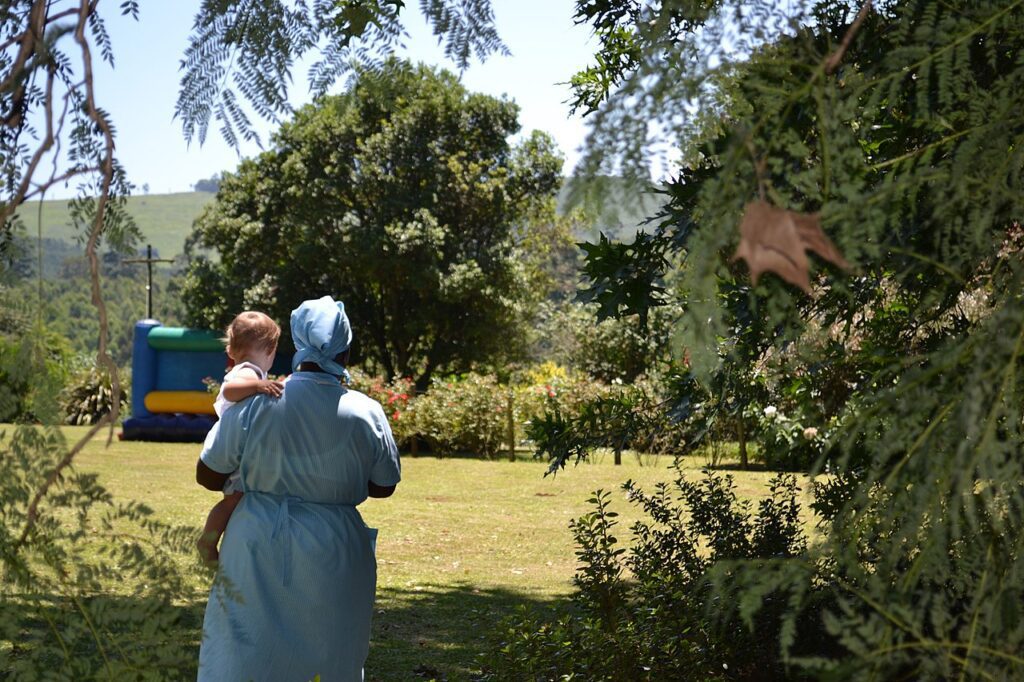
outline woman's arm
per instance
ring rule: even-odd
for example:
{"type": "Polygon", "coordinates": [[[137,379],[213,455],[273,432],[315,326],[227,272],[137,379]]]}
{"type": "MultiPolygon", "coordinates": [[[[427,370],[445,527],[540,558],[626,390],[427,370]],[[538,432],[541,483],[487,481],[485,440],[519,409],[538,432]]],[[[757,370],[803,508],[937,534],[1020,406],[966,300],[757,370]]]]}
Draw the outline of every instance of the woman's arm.
{"type": "Polygon", "coordinates": [[[198,484],[212,491],[221,491],[230,474],[223,474],[215,471],[209,467],[199,458],[196,468],[196,480],[198,484]]]}
{"type": "Polygon", "coordinates": [[[214,424],[206,437],[196,468],[196,480],[199,485],[211,490],[221,490],[229,474],[239,468],[248,430],[247,429],[253,407],[253,401],[240,405],[231,405],[221,416],[220,420],[214,424]]]}

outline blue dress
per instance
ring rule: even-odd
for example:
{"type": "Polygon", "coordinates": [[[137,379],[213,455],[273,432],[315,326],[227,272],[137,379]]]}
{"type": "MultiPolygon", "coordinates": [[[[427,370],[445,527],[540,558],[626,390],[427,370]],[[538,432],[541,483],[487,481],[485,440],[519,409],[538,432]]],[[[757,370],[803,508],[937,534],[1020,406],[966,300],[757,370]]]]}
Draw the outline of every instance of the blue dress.
{"type": "Polygon", "coordinates": [[[245,495],[233,513],[222,540],[219,572],[212,586],[204,620],[198,677],[199,681],[293,680],[307,682],[319,674],[322,681],[360,681],[369,646],[370,625],[376,581],[375,530],[368,528],[355,507],[367,498],[367,481],[386,487],[400,482],[400,461],[388,422],[380,405],[365,395],[343,388],[335,378],[324,373],[300,372],[292,374],[280,399],[258,396],[228,408],[200,456],[211,470],[226,474],[239,468],[245,495]]]}

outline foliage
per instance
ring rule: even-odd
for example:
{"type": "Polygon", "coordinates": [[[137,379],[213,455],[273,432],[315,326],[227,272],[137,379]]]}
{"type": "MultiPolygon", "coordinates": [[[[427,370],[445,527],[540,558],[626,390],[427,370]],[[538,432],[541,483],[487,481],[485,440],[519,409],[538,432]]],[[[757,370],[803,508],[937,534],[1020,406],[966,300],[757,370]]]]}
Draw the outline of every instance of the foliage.
{"type": "Polygon", "coordinates": [[[70,349],[64,339],[43,327],[34,325],[24,329],[24,334],[19,337],[0,335],[0,383],[4,388],[0,397],[0,422],[35,423],[54,413],[57,397],[64,385],[67,374],[67,365],[71,357],[70,349]]]}
{"type": "Polygon", "coordinates": [[[593,302],[598,304],[598,315],[602,319],[638,310],[640,330],[646,329],[649,312],[652,308],[665,304],[664,291],[658,280],[668,264],[664,256],[664,248],[658,235],[637,232],[631,243],[614,243],[602,234],[596,244],[582,244],[587,259],[582,274],[592,282],[590,286],[580,291],[579,298],[582,302],[593,302]],[[623,277],[620,263],[625,260],[635,264],[623,277]]]}
{"type": "Polygon", "coordinates": [[[671,338],[675,320],[681,311],[673,306],[665,306],[652,312],[646,330],[641,329],[638,316],[599,319],[595,305],[564,301],[546,303],[538,308],[536,324],[531,340],[531,354],[535,361],[550,361],[573,368],[605,383],[625,382],[630,383],[648,375],[658,374],[671,364],[671,338]]]}
{"type": "MultiPolygon", "coordinates": [[[[131,246],[140,233],[125,209],[124,199],[131,188],[113,154],[114,131],[107,113],[96,106],[92,75],[91,47],[98,47],[103,61],[113,64],[112,46],[103,19],[95,4],[82,2],[79,9],[58,8],[25,0],[5,3],[0,12],[0,38],[4,46],[0,53],[0,115],[4,118],[0,135],[0,169],[3,179],[3,192],[0,201],[0,222],[5,241],[22,222],[15,213],[26,200],[42,197],[51,186],[76,180],[81,193],[69,203],[72,220],[79,228],[88,224],[92,228],[84,231],[93,250],[101,239],[119,251],[131,246]],[[60,140],[67,144],[62,150],[56,143],[60,140]],[[73,56],[80,52],[80,62],[73,56]]],[[[137,16],[137,3],[122,2],[122,13],[137,16]]]]}
{"type": "MultiPolygon", "coordinates": [[[[99,323],[90,300],[89,280],[81,274],[44,282],[42,286],[44,304],[37,310],[50,333],[63,337],[73,353],[95,355],[98,349],[99,323]]],[[[107,304],[109,333],[108,350],[115,363],[122,366],[130,363],[135,323],[146,317],[145,273],[131,272],[131,276],[110,278],[105,281],[103,291],[107,304]]],[[[159,273],[154,275],[154,312],[163,324],[172,326],[180,322],[175,307],[167,305],[175,294],[170,288],[171,282],[167,275],[159,273]]],[[[10,297],[21,297],[33,303],[38,300],[39,283],[22,281],[7,290],[10,297]]]]}
{"type": "MultiPolygon", "coordinates": [[[[95,424],[106,415],[113,412],[113,397],[111,377],[93,363],[72,375],[61,393],[60,400],[66,424],[75,425],[90,425],[95,424]]],[[[121,404],[119,412],[123,415],[128,413],[130,398],[128,390],[120,393],[121,404]]],[[[130,375],[125,374],[125,383],[130,385],[130,375]]]]}
{"type": "Polygon", "coordinates": [[[588,458],[595,449],[604,447],[614,449],[616,464],[620,463],[622,450],[631,449],[641,452],[661,452],[680,453],[687,443],[677,423],[667,417],[658,394],[658,387],[650,382],[640,382],[630,385],[618,384],[593,393],[585,399],[576,401],[566,409],[563,401],[550,400],[542,412],[533,417],[528,425],[526,435],[535,445],[535,457],[548,460],[549,466],[548,473],[553,474],[564,468],[570,460],[578,463],[588,458]]]}
{"type": "Polygon", "coordinates": [[[216,193],[219,189],[222,177],[221,173],[216,173],[209,178],[204,178],[197,181],[193,186],[195,192],[216,193]]]}
{"type": "Polygon", "coordinates": [[[566,301],[574,296],[578,283],[578,269],[580,262],[580,251],[576,243],[579,234],[586,231],[592,223],[582,210],[573,210],[564,215],[557,213],[557,199],[538,203],[516,232],[515,238],[520,251],[530,288],[534,293],[532,297],[535,301],[566,301]]]}
{"type": "Polygon", "coordinates": [[[542,619],[527,611],[508,621],[503,640],[489,658],[490,679],[538,679],[637,680],[782,678],[785,672],[776,659],[778,613],[784,608],[784,592],[765,591],[757,622],[745,623],[735,607],[720,615],[719,596],[707,579],[708,574],[732,561],[743,560],[764,564],[783,562],[806,553],[806,539],[800,526],[796,479],[780,475],[771,482],[771,492],[754,513],[747,502],[738,500],[732,478],[708,472],[699,482],[686,480],[680,470],[673,485],[659,484],[653,493],[646,493],[630,481],[622,486],[632,503],[643,511],[642,519],[632,526],[633,542],[625,547],[617,536],[618,513],[611,510],[611,494],[598,490],[589,501],[594,510],[570,523],[579,563],[574,581],[577,590],[570,605],[542,619]]]}
{"type": "MultiPolygon", "coordinates": [[[[1020,380],[1023,268],[1019,253],[1022,106],[1024,7],[1021,2],[906,2],[856,6],[836,0],[755,5],[732,0],[707,3],[617,4],[630,29],[633,61],[617,73],[606,104],[596,112],[584,172],[597,173],[616,164],[643,175],[636,162],[656,143],[651,131],[688,142],[680,152],[685,165],[669,187],[670,203],[648,251],[603,252],[600,283],[610,301],[631,302],[619,311],[639,315],[653,303],[663,277],[674,273],[686,308],[680,335],[693,356],[693,381],[720,386],[752,418],[766,406],[794,402],[817,429],[838,419],[825,446],[834,470],[822,539],[805,560],[765,569],[757,564],[738,567],[733,576],[749,596],[780,588],[795,596],[783,619],[780,656],[828,678],[1008,678],[1021,676],[1024,629],[1002,606],[1024,589],[1023,527],[1024,490],[1019,456],[1024,385],[1020,380]],[[743,205],[757,198],[798,213],[820,213],[822,227],[857,271],[849,278],[816,263],[811,296],[802,296],[773,275],[747,285],[742,266],[732,262],[743,205]],[[827,594],[820,624],[840,646],[798,653],[794,624],[816,609],[812,596],[820,585],[827,594]],[[760,363],[795,350],[794,377],[766,377],[757,387],[776,394],[744,394],[760,363]],[[743,311],[756,323],[746,338],[735,329],[743,311]],[[806,388],[820,376],[819,395],[806,388]]],[[[790,437],[775,423],[765,433],[779,442],[790,437]]]]}
{"type": "MultiPolygon", "coordinates": [[[[321,96],[343,76],[379,68],[403,36],[401,14],[406,4],[400,0],[321,0],[308,4],[275,0],[256,2],[217,2],[205,1],[196,17],[182,66],[184,72],[175,114],[182,122],[186,140],[197,136],[203,143],[212,117],[219,125],[223,138],[236,147],[239,138],[258,139],[240,99],[247,101],[261,117],[277,122],[291,113],[288,94],[294,63],[310,51],[319,51],[319,59],[309,68],[309,85],[315,96],[321,96]]],[[[445,55],[464,70],[473,56],[484,59],[491,54],[509,54],[493,27],[493,14],[489,0],[426,0],[419,5],[433,33],[444,46],[445,55]]]]}
{"type": "Polygon", "coordinates": [[[560,161],[549,137],[536,131],[514,147],[506,139],[518,130],[514,103],[467,92],[452,74],[391,60],[378,72],[362,72],[346,94],[324,98],[300,111],[276,136],[274,149],[242,164],[236,173],[226,175],[216,201],[197,222],[190,246],[216,249],[219,261],[195,256],[182,291],[191,324],[222,328],[239,309],[258,308],[283,321],[297,302],[317,292],[329,292],[343,302],[360,332],[356,348],[388,377],[413,376],[422,390],[435,372],[466,372],[476,361],[495,361],[519,351],[526,313],[523,303],[531,294],[513,237],[528,228],[525,221],[552,198],[559,182],[560,161]]]}
{"type": "MultiPolygon", "coordinates": [[[[574,416],[588,409],[593,402],[630,390],[620,384],[610,386],[577,372],[571,373],[561,366],[549,362],[516,370],[503,381],[498,375],[473,372],[434,379],[427,391],[418,391],[410,378],[389,381],[352,367],[350,386],[377,401],[384,408],[397,442],[404,448],[424,448],[438,454],[471,454],[491,458],[514,442],[517,447],[527,440],[535,422],[551,412],[574,416]]],[[[645,432],[642,443],[649,448],[657,441],[645,432]]],[[[653,392],[656,388],[648,382],[640,384],[643,391],[653,392]]],[[[640,443],[640,435],[629,444],[640,443]]]]}
{"type": "Polygon", "coordinates": [[[58,420],[60,392],[73,359],[66,340],[40,323],[38,312],[6,290],[0,339],[0,380],[5,388],[0,403],[0,421],[31,422],[7,428],[0,434],[0,568],[5,576],[0,596],[0,675],[11,680],[121,678],[178,679],[193,665],[190,649],[167,635],[180,616],[176,603],[185,593],[180,563],[183,552],[191,553],[196,529],[166,525],[153,519],[150,510],[136,503],[116,503],[93,474],[80,473],[73,464],[79,451],[111,418],[112,381],[92,369],[92,378],[101,384],[106,401],[96,401],[96,385],[77,395],[97,423],[82,441],[71,445],[53,424],[58,420]]]}
{"type": "Polygon", "coordinates": [[[19,426],[0,434],[0,515],[5,521],[0,527],[4,581],[0,611],[0,668],[5,678],[15,680],[70,679],[180,679],[194,664],[191,648],[167,636],[180,617],[173,601],[186,594],[179,558],[192,550],[195,528],[169,526],[153,519],[151,511],[138,503],[115,503],[95,476],[65,465],[84,443],[71,447],[57,427],[19,426]]]}
{"type": "MultiPolygon", "coordinates": [[[[169,640],[165,631],[178,617],[174,603],[184,592],[176,558],[191,545],[195,530],[169,527],[152,520],[145,506],[115,503],[93,475],[78,473],[73,463],[83,447],[113,417],[108,413],[74,446],[53,426],[20,425],[0,433],[0,567],[4,577],[0,606],[0,676],[13,679],[180,679],[193,656],[182,643],[169,640]]],[[[9,244],[13,234],[25,235],[21,210],[28,199],[43,198],[52,185],[77,183],[79,195],[67,204],[68,217],[88,261],[88,286],[97,321],[96,360],[111,375],[113,396],[120,396],[116,367],[107,353],[108,321],[101,283],[101,246],[118,253],[130,253],[141,234],[125,205],[131,187],[114,154],[114,128],[107,113],[99,106],[93,86],[93,50],[112,66],[113,47],[97,2],[51,3],[19,0],[0,7],[0,172],[3,178],[0,200],[0,244],[9,244]]],[[[2,418],[55,424],[67,342],[47,329],[39,308],[8,329],[13,316],[4,315],[4,334],[0,339],[0,372],[4,387],[2,418]]],[[[138,2],[120,2],[121,13],[137,17],[138,2]]],[[[28,298],[42,307],[42,294],[28,298]]]]}
{"type": "Polygon", "coordinates": [[[44,325],[29,301],[20,297],[17,291],[0,286],[0,384],[5,388],[0,394],[0,423],[9,422],[33,423],[56,412],[57,397],[65,382],[72,356],[67,340],[44,325]]]}
{"type": "Polygon", "coordinates": [[[415,432],[414,426],[406,413],[411,402],[416,399],[416,390],[411,379],[399,378],[388,382],[380,376],[372,376],[357,368],[351,368],[349,386],[380,403],[388,419],[397,443],[401,446],[408,445],[415,432]]]}
{"type": "Polygon", "coordinates": [[[508,440],[508,389],[500,386],[494,376],[469,373],[465,375],[435,380],[427,393],[416,398],[405,412],[397,416],[392,413],[392,424],[409,421],[400,427],[406,436],[422,439],[432,451],[440,454],[471,453],[490,458],[506,447],[508,440]]]}

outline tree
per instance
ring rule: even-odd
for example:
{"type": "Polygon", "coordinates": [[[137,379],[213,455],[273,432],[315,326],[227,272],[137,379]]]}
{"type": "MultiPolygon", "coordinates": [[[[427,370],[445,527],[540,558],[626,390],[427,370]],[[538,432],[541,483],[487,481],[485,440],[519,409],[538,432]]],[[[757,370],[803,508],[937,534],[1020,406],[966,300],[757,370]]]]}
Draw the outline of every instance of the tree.
{"type": "Polygon", "coordinates": [[[216,193],[219,189],[223,174],[218,173],[208,178],[201,179],[194,184],[193,189],[197,192],[203,192],[216,193]]]}
{"type": "MultiPolygon", "coordinates": [[[[834,474],[816,492],[824,538],[802,559],[723,567],[718,584],[736,596],[715,603],[751,604],[770,591],[789,601],[791,613],[780,622],[781,655],[809,671],[844,678],[1013,678],[1024,670],[1018,596],[1024,592],[1024,465],[1017,454],[1024,437],[1024,386],[1018,369],[1024,356],[1024,266],[1020,257],[1022,138],[1024,3],[911,1],[880,4],[826,1],[785,4],[578,2],[578,18],[593,23],[600,35],[625,26],[629,41],[602,42],[602,51],[625,45],[601,89],[582,92],[581,103],[596,106],[586,172],[620,164],[641,179],[647,170],[635,163],[655,142],[650,131],[662,131],[681,141],[685,167],[671,185],[669,216],[645,248],[602,254],[600,289],[635,302],[619,312],[639,314],[655,302],[674,255],[682,256],[678,293],[686,307],[681,332],[694,357],[695,377],[708,381],[730,363],[720,344],[736,337],[738,302],[758,320],[755,339],[740,340],[756,359],[803,350],[804,361],[787,366],[800,375],[774,376],[779,397],[820,370],[839,370],[840,380],[815,400],[838,420],[828,453],[834,474]],[[856,269],[850,276],[814,260],[809,297],[771,273],[751,284],[744,265],[734,262],[745,208],[758,199],[790,212],[787,219],[819,225],[856,269]],[[831,645],[795,656],[795,616],[813,610],[831,645]]],[[[783,257],[795,260],[797,252],[775,243],[783,257]]]]}
{"type": "Polygon", "coordinates": [[[183,293],[192,323],[222,328],[239,310],[258,307],[282,322],[301,299],[328,293],[343,301],[357,328],[361,352],[391,377],[412,376],[423,387],[436,371],[466,371],[475,363],[497,360],[517,351],[525,332],[527,281],[515,240],[529,231],[529,218],[552,202],[559,185],[561,161],[549,136],[535,131],[514,147],[507,140],[519,130],[516,106],[510,102],[467,92],[452,74],[391,59],[378,71],[362,71],[347,92],[304,108],[274,136],[273,148],[225,176],[217,199],[198,220],[188,245],[193,258],[183,293]],[[200,256],[197,249],[213,249],[220,255],[217,261],[200,256]]]}

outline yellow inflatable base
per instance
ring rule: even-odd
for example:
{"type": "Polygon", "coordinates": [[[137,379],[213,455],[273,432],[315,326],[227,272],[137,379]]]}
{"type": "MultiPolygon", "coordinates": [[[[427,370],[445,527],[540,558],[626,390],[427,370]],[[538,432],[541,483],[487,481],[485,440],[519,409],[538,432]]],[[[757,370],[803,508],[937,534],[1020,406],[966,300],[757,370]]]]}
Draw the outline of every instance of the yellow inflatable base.
{"type": "Polygon", "coordinates": [[[171,413],[204,414],[215,415],[214,404],[215,396],[205,391],[152,391],[145,395],[144,402],[146,409],[153,413],[171,413]]]}

